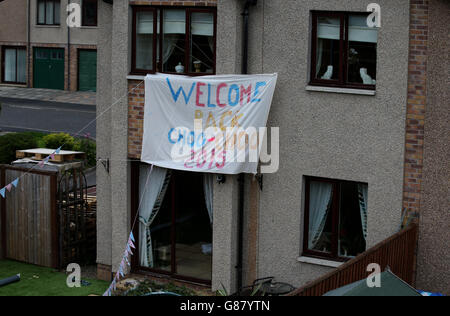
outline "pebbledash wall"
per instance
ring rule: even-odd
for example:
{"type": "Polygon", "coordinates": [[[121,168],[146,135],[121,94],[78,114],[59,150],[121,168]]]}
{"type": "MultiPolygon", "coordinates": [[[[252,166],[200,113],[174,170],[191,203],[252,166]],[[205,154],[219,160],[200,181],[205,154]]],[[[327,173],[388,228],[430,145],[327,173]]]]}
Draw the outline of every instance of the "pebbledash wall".
{"type": "MultiPolygon", "coordinates": [[[[262,192],[251,176],[246,179],[244,266],[245,285],[258,277],[272,276],[299,287],[331,270],[329,262],[304,263],[300,256],[302,249],[304,206],[304,180],[306,176],[313,176],[369,183],[368,215],[368,243],[369,247],[397,232],[402,224],[403,209],[414,217],[420,213],[420,199],[423,157],[423,122],[425,113],[426,59],[423,55],[427,40],[427,1],[379,0],[382,10],[382,27],[379,32],[376,95],[365,95],[308,91],[310,44],[310,14],[311,10],[365,12],[368,2],[363,0],[331,1],[260,0],[251,11],[250,26],[250,73],[278,73],[279,77],[268,125],[280,127],[280,168],[277,173],[265,175],[262,192]]],[[[112,6],[99,3],[99,43],[98,112],[102,113],[114,104],[97,122],[98,158],[111,158],[110,174],[100,167],[97,172],[98,190],[98,251],[99,275],[109,279],[111,270],[116,271],[130,227],[130,159],[139,159],[142,146],[143,122],[145,92],[141,77],[130,76],[130,5],[216,5],[199,1],[123,1],[112,6]]],[[[213,290],[223,285],[232,290],[236,288],[238,183],[236,176],[228,176],[225,185],[214,184],[213,260],[213,290]]],[[[241,65],[243,1],[237,0],[218,0],[217,74],[240,73],[241,65]]]]}

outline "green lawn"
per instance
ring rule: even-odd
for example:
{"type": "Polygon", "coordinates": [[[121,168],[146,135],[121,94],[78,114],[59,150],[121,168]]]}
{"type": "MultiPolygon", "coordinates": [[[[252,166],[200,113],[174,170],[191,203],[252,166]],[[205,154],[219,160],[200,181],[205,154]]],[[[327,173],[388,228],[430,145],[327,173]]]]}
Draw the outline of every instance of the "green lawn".
{"type": "Polygon", "coordinates": [[[67,275],[49,268],[38,267],[33,265],[25,264],[7,260],[0,260],[0,279],[2,279],[13,276],[19,273],[21,274],[21,281],[0,288],[0,296],[87,296],[91,294],[102,295],[109,286],[109,283],[103,281],[86,279],[82,279],[91,283],[91,286],[83,286],[80,288],[69,288],[66,284],[67,275]]]}

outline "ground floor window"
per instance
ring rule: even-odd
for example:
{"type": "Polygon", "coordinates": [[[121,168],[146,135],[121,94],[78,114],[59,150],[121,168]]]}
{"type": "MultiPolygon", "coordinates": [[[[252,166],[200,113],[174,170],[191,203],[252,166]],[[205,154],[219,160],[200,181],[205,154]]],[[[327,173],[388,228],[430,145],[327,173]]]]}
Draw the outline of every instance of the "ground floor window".
{"type": "Polygon", "coordinates": [[[18,47],[4,47],[3,52],[3,66],[4,64],[3,73],[3,81],[11,83],[26,83],[26,61],[27,57],[26,48],[18,47]]]}
{"type": "Polygon", "coordinates": [[[140,268],[159,273],[171,275],[176,278],[205,283],[210,283],[212,276],[212,184],[210,176],[197,173],[183,172],[154,167],[142,164],[139,169],[139,189],[141,205],[139,213],[139,264],[140,268]]]}
{"type": "Polygon", "coordinates": [[[332,259],[343,260],[353,257],[365,251],[366,247],[367,229],[367,208],[368,188],[367,184],[344,181],[314,178],[306,178],[306,185],[304,251],[304,255],[314,256],[332,259]]]}

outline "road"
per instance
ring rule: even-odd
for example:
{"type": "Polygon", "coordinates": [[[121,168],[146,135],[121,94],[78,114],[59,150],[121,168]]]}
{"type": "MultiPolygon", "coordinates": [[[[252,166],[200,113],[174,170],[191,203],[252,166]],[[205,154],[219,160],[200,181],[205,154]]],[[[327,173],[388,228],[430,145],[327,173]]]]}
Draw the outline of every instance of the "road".
{"type": "Polygon", "coordinates": [[[96,122],[94,121],[96,117],[95,106],[66,103],[8,98],[0,97],[1,110],[0,115],[0,132],[36,131],[49,133],[62,132],[68,133],[74,135],[86,127],[80,134],[82,136],[89,132],[91,138],[95,139],[96,133],[96,122]]]}

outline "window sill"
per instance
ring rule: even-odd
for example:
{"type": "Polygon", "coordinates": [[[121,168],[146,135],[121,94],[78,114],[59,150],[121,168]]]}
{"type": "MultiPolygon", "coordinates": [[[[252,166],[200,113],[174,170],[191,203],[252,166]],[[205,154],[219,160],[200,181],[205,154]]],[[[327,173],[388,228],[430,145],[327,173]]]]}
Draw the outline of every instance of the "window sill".
{"type": "Polygon", "coordinates": [[[35,27],[40,28],[59,28],[62,26],[60,25],[50,25],[39,24],[35,25],[35,27]]]}
{"type": "Polygon", "coordinates": [[[375,96],[377,91],[373,90],[358,89],[346,88],[328,87],[318,86],[314,86],[308,85],[306,88],[307,91],[316,92],[336,93],[343,94],[351,94],[358,95],[375,96]]]}
{"type": "Polygon", "coordinates": [[[321,259],[313,258],[309,257],[302,256],[298,258],[298,262],[316,265],[328,267],[337,268],[344,264],[344,262],[340,262],[323,259],[321,259]]]}
{"type": "Polygon", "coordinates": [[[141,80],[141,81],[145,80],[146,75],[127,75],[127,80],[141,80]]]}

